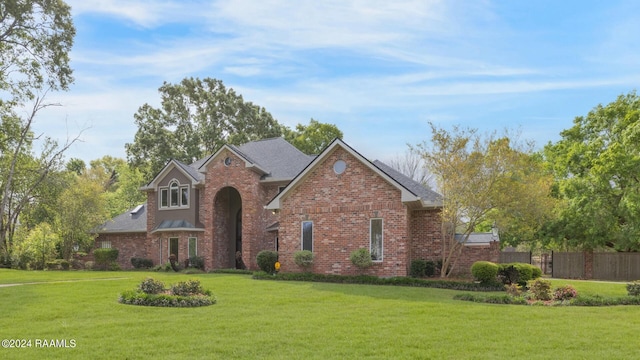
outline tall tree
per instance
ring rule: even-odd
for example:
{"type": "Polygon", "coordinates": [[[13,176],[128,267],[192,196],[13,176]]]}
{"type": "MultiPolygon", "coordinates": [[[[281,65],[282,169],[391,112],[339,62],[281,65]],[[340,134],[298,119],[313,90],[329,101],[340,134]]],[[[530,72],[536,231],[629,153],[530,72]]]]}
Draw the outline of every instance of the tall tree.
{"type": "Polygon", "coordinates": [[[94,238],[90,231],[108,219],[108,214],[105,203],[103,184],[93,176],[90,170],[80,176],[76,177],[76,181],[71,184],[60,196],[58,202],[58,214],[56,223],[56,227],[61,239],[60,245],[62,258],[69,259],[75,245],[87,252],[92,246],[94,238]]]}
{"type": "Polygon", "coordinates": [[[295,130],[289,130],[285,131],[285,139],[304,153],[309,155],[318,154],[332,142],[336,138],[343,139],[343,134],[335,124],[322,123],[312,118],[308,125],[298,124],[295,130]]]}
{"type": "Polygon", "coordinates": [[[0,120],[5,136],[0,136],[0,197],[0,260],[8,259],[13,235],[20,214],[25,207],[32,202],[34,193],[49,174],[59,166],[63,153],[77,138],[60,145],[46,137],[40,155],[36,156],[32,155],[32,146],[34,138],[31,128],[38,112],[51,105],[44,101],[44,95],[50,90],[67,90],[69,85],[73,80],[68,54],[72,45],[75,32],[70,13],[70,8],[63,1],[35,0],[30,1],[18,0],[7,0],[0,3],[0,93],[4,94],[0,101],[0,120]],[[17,116],[17,109],[30,109],[26,116],[17,116]]]}
{"type": "Polygon", "coordinates": [[[585,116],[575,117],[573,127],[561,132],[561,140],[554,144],[548,144],[543,151],[552,167],[557,181],[555,193],[562,202],[557,209],[558,218],[546,228],[546,236],[559,244],[586,249],[594,249],[606,247],[621,251],[640,251],[640,146],[640,98],[635,91],[620,96],[613,102],[605,106],[599,104],[585,116]]]}
{"type": "Polygon", "coordinates": [[[69,64],[69,55],[75,34],[75,29],[72,22],[69,5],[60,0],[3,0],[0,4],[0,90],[9,92],[17,102],[34,99],[38,90],[47,88],[53,90],[66,90],[69,84],[73,82],[72,70],[69,64]]]}
{"type": "Polygon", "coordinates": [[[415,149],[421,153],[431,173],[435,176],[439,190],[443,196],[442,223],[443,244],[442,255],[442,277],[448,276],[454,270],[458,258],[469,236],[480,223],[487,220],[490,212],[498,210],[502,213],[522,217],[529,213],[531,204],[537,205],[549,195],[548,190],[532,191],[545,182],[535,181],[541,174],[532,155],[530,145],[520,145],[513,142],[507,134],[498,138],[494,133],[483,137],[474,129],[463,129],[456,127],[450,132],[430,124],[432,131],[431,142],[419,144],[415,149]],[[461,234],[457,239],[456,233],[461,234]]]}
{"type": "Polygon", "coordinates": [[[202,79],[186,78],[178,84],[164,83],[159,89],[161,97],[161,108],[155,108],[147,104],[142,105],[134,116],[138,129],[133,142],[126,144],[127,159],[132,166],[141,169],[146,178],[151,178],[172,158],[188,163],[212,153],[225,143],[238,144],[270,137],[280,137],[284,128],[263,108],[246,101],[231,88],[227,89],[220,80],[209,78],[202,79]]]}

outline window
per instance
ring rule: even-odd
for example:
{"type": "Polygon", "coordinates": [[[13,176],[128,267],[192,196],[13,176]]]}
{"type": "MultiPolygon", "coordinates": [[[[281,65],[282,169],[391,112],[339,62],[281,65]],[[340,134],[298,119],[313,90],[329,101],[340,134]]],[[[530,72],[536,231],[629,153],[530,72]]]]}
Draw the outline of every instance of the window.
{"type": "Polygon", "coordinates": [[[313,222],[311,221],[303,221],[302,224],[302,250],[306,250],[313,251],[313,222]]]}
{"type": "Polygon", "coordinates": [[[178,258],[178,238],[176,237],[172,237],[174,238],[169,238],[169,255],[170,257],[173,253],[176,257],[176,261],[178,258]]]}
{"type": "Polygon", "coordinates": [[[189,248],[188,250],[190,259],[196,257],[197,255],[197,238],[195,237],[190,237],[188,240],[188,244],[189,248]]]}
{"type": "Polygon", "coordinates": [[[161,188],[159,189],[160,203],[160,208],[175,208],[180,207],[184,208],[189,206],[189,185],[180,185],[177,180],[172,180],[168,187],[161,188]]]}
{"type": "Polygon", "coordinates": [[[107,240],[103,240],[105,241],[101,241],[100,246],[100,248],[111,248],[111,241],[107,240]]]}
{"type": "Polygon", "coordinates": [[[161,208],[169,207],[168,206],[168,189],[165,188],[160,190],[160,202],[161,208]]]}
{"type": "Polygon", "coordinates": [[[383,261],[383,219],[371,219],[370,224],[370,249],[371,257],[373,261],[383,261]]]}
{"type": "Polygon", "coordinates": [[[179,191],[177,182],[172,182],[170,185],[170,206],[175,207],[179,206],[179,202],[178,191],[179,191]]]}

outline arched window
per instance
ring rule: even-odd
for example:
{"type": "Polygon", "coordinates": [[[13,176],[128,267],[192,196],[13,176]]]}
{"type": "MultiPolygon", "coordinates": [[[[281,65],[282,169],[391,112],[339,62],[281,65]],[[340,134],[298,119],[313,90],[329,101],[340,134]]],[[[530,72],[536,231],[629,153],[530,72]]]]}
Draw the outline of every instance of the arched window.
{"type": "Polygon", "coordinates": [[[175,179],[170,182],[168,186],[159,188],[159,203],[161,209],[174,208],[184,208],[189,207],[189,185],[182,185],[175,179]]]}

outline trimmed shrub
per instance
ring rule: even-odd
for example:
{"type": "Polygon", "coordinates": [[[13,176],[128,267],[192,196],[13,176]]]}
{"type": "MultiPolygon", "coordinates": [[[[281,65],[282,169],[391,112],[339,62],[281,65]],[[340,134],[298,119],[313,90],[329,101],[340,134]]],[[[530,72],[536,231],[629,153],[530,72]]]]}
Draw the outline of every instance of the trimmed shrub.
{"type": "Polygon", "coordinates": [[[136,269],[148,269],[153,267],[153,260],[145,258],[134,257],[130,259],[132,266],[136,269]]]}
{"type": "Polygon", "coordinates": [[[263,250],[258,253],[256,260],[258,265],[261,270],[267,273],[271,274],[275,273],[275,264],[278,260],[278,253],[274,251],[267,250],[263,250]]]}
{"type": "Polygon", "coordinates": [[[637,280],[630,283],[627,283],[626,287],[628,295],[631,296],[640,296],[640,280],[637,280]]]}
{"type": "Polygon", "coordinates": [[[518,285],[514,283],[511,283],[513,284],[505,285],[505,290],[510,296],[517,297],[522,295],[522,288],[518,285]]]}
{"type": "Polygon", "coordinates": [[[473,264],[471,268],[471,272],[474,278],[478,281],[486,284],[495,282],[497,278],[498,270],[498,265],[494,263],[487,261],[478,261],[473,264]]]}
{"type": "Polygon", "coordinates": [[[165,290],[165,286],[163,282],[156,280],[152,278],[149,277],[144,280],[141,283],[138,287],[138,289],[144,293],[149,294],[158,294],[164,291],[165,290]]]}
{"type": "Polygon", "coordinates": [[[427,262],[425,260],[417,259],[418,260],[413,260],[410,265],[410,276],[416,278],[424,277],[426,273],[427,262]]]}
{"type": "Polygon", "coordinates": [[[188,281],[179,282],[171,286],[171,294],[179,296],[189,296],[203,293],[204,289],[202,288],[199,280],[186,280],[188,281]]]}
{"type": "Polygon", "coordinates": [[[84,264],[84,268],[87,270],[91,270],[93,269],[95,264],[94,261],[86,261],[84,264]]]}
{"type": "Polygon", "coordinates": [[[294,261],[297,265],[301,267],[306,271],[310,268],[312,267],[313,263],[314,256],[313,252],[312,252],[308,250],[303,250],[299,251],[294,252],[294,261]]]}
{"type": "Polygon", "coordinates": [[[500,264],[499,267],[497,276],[498,280],[502,282],[504,285],[508,285],[517,284],[519,280],[519,273],[517,269],[513,265],[509,264],[500,264]]]}
{"type": "Polygon", "coordinates": [[[350,253],[350,260],[352,264],[361,269],[365,269],[369,267],[373,264],[369,250],[365,248],[360,248],[350,253]]]}
{"type": "Polygon", "coordinates": [[[188,259],[188,267],[195,268],[204,271],[204,258],[200,256],[195,256],[188,259]]]}
{"type": "Polygon", "coordinates": [[[112,248],[100,248],[93,251],[93,252],[96,265],[102,267],[100,268],[106,269],[109,265],[117,260],[119,253],[118,249],[112,248]]]}
{"type": "Polygon", "coordinates": [[[431,277],[435,275],[436,268],[436,264],[434,261],[428,260],[430,261],[426,261],[425,268],[425,276],[430,277],[431,277]]]}
{"type": "Polygon", "coordinates": [[[572,286],[570,285],[564,285],[566,286],[561,286],[553,290],[553,300],[559,301],[563,301],[570,300],[578,296],[577,290],[572,286]]]}
{"type": "Polygon", "coordinates": [[[516,283],[522,286],[526,286],[528,281],[536,279],[540,277],[542,273],[540,269],[530,264],[524,263],[509,263],[505,264],[499,264],[498,277],[503,283],[507,285],[512,283],[516,283]]]}
{"type": "Polygon", "coordinates": [[[534,300],[547,301],[552,299],[551,286],[551,282],[547,280],[542,279],[538,278],[540,279],[533,280],[528,283],[528,289],[529,287],[528,293],[533,301],[534,300]]]}

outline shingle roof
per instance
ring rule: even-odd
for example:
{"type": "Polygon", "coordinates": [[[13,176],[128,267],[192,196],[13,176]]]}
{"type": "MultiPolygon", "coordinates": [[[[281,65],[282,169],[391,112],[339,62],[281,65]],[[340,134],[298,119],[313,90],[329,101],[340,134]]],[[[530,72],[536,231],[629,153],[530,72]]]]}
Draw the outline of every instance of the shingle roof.
{"type": "Polygon", "coordinates": [[[197,169],[197,167],[193,167],[192,165],[188,165],[181,162],[177,160],[174,160],[176,164],[196,180],[199,181],[204,179],[204,174],[200,173],[197,169]]]}
{"type": "MultiPolygon", "coordinates": [[[[494,237],[493,233],[489,232],[490,233],[470,233],[465,245],[469,246],[480,245],[487,245],[493,241],[499,241],[499,237],[494,237]]],[[[463,234],[455,234],[455,238],[458,242],[462,242],[464,239],[463,234]]]]}
{"type": "Polygon", "coordinates": [[[442,204],[442,196],[439,194],[425,187],[421,184],[392,168],[379,160],[375,160],[373,163],[376,167],[391,177],[412,193],[420,197],[423,202],[437,204],[442,204]]]}
{"type": "Polygon", "coordinates": [[[97,228],[95,232],[99,234],[108,233],[119,233],[142,232],[146,232],[147,228],[147,217],[146,213],[147,209],[147,204],[145,203],[127,211],[106,222],[97,228]],[[137,209],[137,211],[132,211],[137,209]]]}
{"type": "Polygon", "coordinates": [[[292,179],[310,163],[316,157],[306,155],[282,138],[271,138],[247,143],[235,148],[250,162],[254,163],[270,173],[264,177],[275,179],[292,179]]]}
{"type": "Polygon", "coordinates": [[[203,229],[197,227],[189,222],[185,220],[164,220],[153,229],[154,232],[157,231],[177,229],[203,229]]]}

